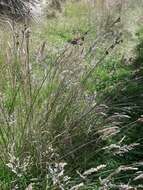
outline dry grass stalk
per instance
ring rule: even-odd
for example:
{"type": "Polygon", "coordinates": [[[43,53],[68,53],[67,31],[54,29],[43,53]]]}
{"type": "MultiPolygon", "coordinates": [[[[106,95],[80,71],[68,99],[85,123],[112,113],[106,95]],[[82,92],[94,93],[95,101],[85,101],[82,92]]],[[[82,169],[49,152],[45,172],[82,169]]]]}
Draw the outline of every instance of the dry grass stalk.
{"type": "Polygon", "coordinates": [[[92,174],[98,172],[98,171],[103,169],[106,168],[106,165],[100,165],[95,168],[92,168],[86,171],[81,175],[86,176],[87,176],[92,174]]]}

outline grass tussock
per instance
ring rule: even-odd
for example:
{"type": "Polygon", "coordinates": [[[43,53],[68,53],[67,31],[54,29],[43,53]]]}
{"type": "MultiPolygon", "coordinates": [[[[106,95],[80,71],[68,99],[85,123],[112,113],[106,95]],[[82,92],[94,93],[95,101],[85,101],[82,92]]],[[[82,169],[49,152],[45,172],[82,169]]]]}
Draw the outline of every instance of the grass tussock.
{"type": "Polygon", "coordinates": [[[0,189],[9,190],[13,189],[28,190],[34,189],[51,190],[108,190],[112,189],[131,190],[139,190],[143,188],[142,183],[143,176],[142,149],[142,125],[143,121],[142,104],[142,34],[142,30],[135,34],[136,43],[136,47],[132,53],[127,57],[124,50],[127,48],[125,28],[119,29],[122,24],[117,22],[118,17],[110,21],[110,27],[102,26],[102,31],[98,33],[99,27],[94,33],[95,23],[88,18],[90,16],[86,6],[80,2],[68,3],[63,17],[59,18],[59,24],[56,23],[57,17],[45,24],[43,30],[39,34],[39,29],[33,32],[34,25],[31,32],[30,25],[12,25],[8,22],[10,29],[6,35],[2,31],[0,59],[0,149],[0,189]],[[74,45],[70,43],[75,27],[78,32],[78,37],[87,32],[83,44],[74,45]],[[79,14],[78,7],[82,10],[83,14],[79,14]],[[55,40],[58,45],[56,47],[55,40]]]}

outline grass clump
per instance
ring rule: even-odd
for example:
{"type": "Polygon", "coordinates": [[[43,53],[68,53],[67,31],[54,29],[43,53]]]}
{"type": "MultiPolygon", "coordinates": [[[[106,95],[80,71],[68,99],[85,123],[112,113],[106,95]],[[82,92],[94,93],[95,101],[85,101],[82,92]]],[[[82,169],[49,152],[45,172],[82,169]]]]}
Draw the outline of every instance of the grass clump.
{"type": "Polygon", "coordinates": [[[83,45],[75,45],[65,43],[74,30],[71,23],[67,23],[67,31],[64,27],[64,22],[71,19],[74,23],[79,24],[78,18],[85,21],[77,28],[83,32],[89,23],[84,20],[87,16],[78,14],[78,6],[81,7],[83,13],[87,12],[87,8],[79,3],[70,3],[63,18],[59,18],[59,21],[63,19],[65,21],[56,25],[55,19],[51,20],[49,29],[46,28],[48,24],[46,23],[44,30],[40,34],[40,45],[36,33],[31,33],[28,26],[21,26],[22,32],[18,25],[8,36],[10,40],[2,40],[3,48],[0,58],[0,70],[1,74],[0,83],[0,149],[1,153],[0,158],[0,188],[5,190],[12,189],[72,190],[83,190],[138,189],[142,189],[142,163],[141,159],[142,155],[142,106],[142,40],[141,42],[142,30],[139,32],[139,44],[136,49],[135,53],[136,57],[125,58],[122,52],[124,48],[124,35],[117,29],[114,35],[112,35],[116,26],[111,27],[111,31],[102,31],[100,35],[96,37],[96,32],[87,35],[83,45]],[[45,39],[58,44],[53,47],[45,39]],[[59,38],[59,34],[64,36],[64,39],[59,38]],[[50,32],[54,36],[54,40],[50,35],[50,32]],[[81,25],[85,22],[85,26],[81,25]]]}

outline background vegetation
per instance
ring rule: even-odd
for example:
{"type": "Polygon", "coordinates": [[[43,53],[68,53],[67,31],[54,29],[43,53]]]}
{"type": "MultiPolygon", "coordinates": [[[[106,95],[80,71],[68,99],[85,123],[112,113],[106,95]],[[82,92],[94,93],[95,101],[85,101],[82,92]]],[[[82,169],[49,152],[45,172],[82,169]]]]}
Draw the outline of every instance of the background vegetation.
{"type": "Polygon", "coordinates": [[[28,20],[19,22],[15,16],[10,19],[7,17],[1,21],[0,54],[0,164],[0,189],[5,190],[94,190],[139,190],[143,189],[143,164],[142,160],[143,156],[142,148],[143,144],[143,131],[142,127],[143,123],[143,104],[142,99],[143,93],[142,78],[143,70],[142,64],[143,60],[143,28],[142,23],[143,19],[142,0],[114,1],[109,0],[105,1],[90,1],[86,0],[72,1],[58,1],[54,0],[48,7],[44,7],[43,15],[33,23],[28,20]]]}

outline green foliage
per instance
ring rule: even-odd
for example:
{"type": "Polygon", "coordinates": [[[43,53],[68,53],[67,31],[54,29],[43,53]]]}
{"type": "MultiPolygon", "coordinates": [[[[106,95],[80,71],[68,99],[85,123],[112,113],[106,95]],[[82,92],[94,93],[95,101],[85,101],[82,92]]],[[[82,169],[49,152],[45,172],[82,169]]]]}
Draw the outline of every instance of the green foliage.
{"type": "Polygon", "coordinates": [[[36,34],[38,35],[37,37],[39,38],[39,32],[40,34],[40,38],[45,39],[43,40],[48,40],[49,43],[52,43],[53,46],[56,46],[61,48],[62,45],[69,40],[80,34],[81,35],[88,30],[89,30],[89,19],[90,9],[88,9],[87,5],[80,2],[76,3],[76,2],[72,3],[67,3],[63,15],[60,17],[54,18],[50,20],[50,19],[46,21],[45,22],[41,27],[43,28],[43,30],[39,29],[41,30],[36,34]],[[80,8],[80,12],[79,10],[80,8]]]}

